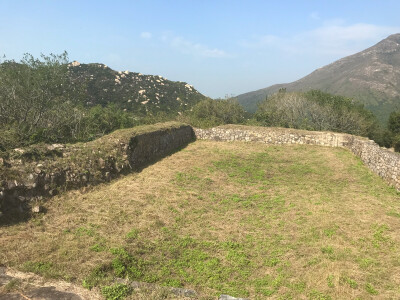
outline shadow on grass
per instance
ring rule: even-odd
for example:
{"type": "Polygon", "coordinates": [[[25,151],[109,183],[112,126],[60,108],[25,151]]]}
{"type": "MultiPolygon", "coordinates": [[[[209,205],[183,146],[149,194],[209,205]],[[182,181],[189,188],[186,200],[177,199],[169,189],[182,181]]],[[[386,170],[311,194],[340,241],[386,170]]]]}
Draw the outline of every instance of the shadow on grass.
{"type": "MultiPolygon", "coordinates": [[[[0,227],[5,226],[9,226],[28,221],[36,213],[32,213],[33,201],[27,200],[21,196],[9,195],[5,194],[3,201],[0,201],[0,227]]],[[[170,151],[165,152],[160,155],[148,156],[143,162],[143,160],[134,165],[130,168],[126,168],[120,172],[111,174],[109,180],[93,182],[85,184],[77,188],[95,187],[98,184],[106,182],[110,182],[121,177],[121,175],[127,175],[134,172],[139,173],[146,168],[175,153],[180,151],[196,140],[194,133],[193,134],[192,139],[180,146],[170,151]]],[[[48,200],[52,196],[46,195],[35,195],[42,198],[41,202],[48,200]]],[[[65,188],[59,192],[63,193],[69,190],[77,189],[73,187],[71,188],[65,188]]],[[[46,209],[42,206],[40,213],[46,213],[46,209]]]]}

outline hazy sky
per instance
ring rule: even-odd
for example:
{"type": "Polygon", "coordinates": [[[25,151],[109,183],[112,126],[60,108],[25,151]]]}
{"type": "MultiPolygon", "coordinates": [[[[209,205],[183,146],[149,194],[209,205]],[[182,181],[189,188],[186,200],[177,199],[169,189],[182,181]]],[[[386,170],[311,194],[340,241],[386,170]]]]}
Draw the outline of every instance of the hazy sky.
{"type": "Polygon", "coordinates": [[[97,62],[105,64],[116,70],[124,70],[164,76],[169,79],[188,82],[204,94],[211,97],[223,97],[227,94],[238,94],[269,86],[276,83],[290,82],[306,75],[312,71],[346,55],[352,54],[373,45],[392,33],[400,33],[400,0],[355,1],[349,0],[316,1],[208,0],[177,0],[87,1],[63,0],[41,1],[0,0],[0,53],[10,59],[19,60],[25,51],[34,55],[67,52],[70,59],[84,63],[97,62]]]}

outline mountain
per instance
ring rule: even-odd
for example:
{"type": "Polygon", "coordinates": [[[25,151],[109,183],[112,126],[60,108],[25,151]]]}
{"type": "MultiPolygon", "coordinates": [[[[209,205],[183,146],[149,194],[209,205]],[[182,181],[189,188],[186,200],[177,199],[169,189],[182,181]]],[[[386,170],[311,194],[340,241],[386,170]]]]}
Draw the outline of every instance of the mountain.
{"type": "Polygon", "coordinates": [[[86,82],[86,104],[92,106],[99,104],[104,106],[110,103],[115,103],[122,109],[139,113],[153,112],[162,111],[170,113],[177,113],[187,109],[206,97],[200,93],[192,86],[184,82],[177,82],[168,80],[162,76],[152,75],[144,75],[140,73],[125,71],[116,71],[103,64],[94,63],[90,64],[84,64],[74,61],[68,67],[73,80],[83,81],[86,82]]]}
{"type": "Polygon", "coordinates": [[[239,102],[244,108],[250,112],[254,112],[257,108],[257,103],[265,99],[267,95],[275,94],[280,88],[286,88],[287,91],[306,91],[312,89],[317,89],[328,93],[340,95],[357,99],[376,115],[381,122],[385,123],[391,111],[395,109],[400,109],[400,34],[394,34],[381,41],[375,45],[361,52],[348,56],[316,70],[310,74],[292,83],[274,85],[266,88],[240,95],[237,98],[239,102]]]}

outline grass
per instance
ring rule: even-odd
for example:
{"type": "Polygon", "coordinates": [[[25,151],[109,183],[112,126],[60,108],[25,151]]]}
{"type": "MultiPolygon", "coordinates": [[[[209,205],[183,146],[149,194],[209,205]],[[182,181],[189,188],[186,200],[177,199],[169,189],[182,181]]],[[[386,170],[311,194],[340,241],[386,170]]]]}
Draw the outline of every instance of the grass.
{"type": "MultiPolygon", "coordinates": [[[[0,228],[0,263],[42,275],[78,282],[88,289],[99,288],[107,299],[147,299],[135,290],[114,281],[116,277],[168,286],[196,289],[202,299],[215,299],[215,295],[226,294],[238,297],[286,299],[367,299],[374,297],[393,299],[400,294],[400,217],[400,195],[373,174],[354,156],[346,150],[311,146],[267,146],[259,144],[198,141],[136,174],[131,174],[109,184],[103,184],[85,192],[73,191],[58,196],[45,203],[47,213],[25,223],[0,228]]],[[[147,298],[167,298],[165,291],[147,298]]]]}

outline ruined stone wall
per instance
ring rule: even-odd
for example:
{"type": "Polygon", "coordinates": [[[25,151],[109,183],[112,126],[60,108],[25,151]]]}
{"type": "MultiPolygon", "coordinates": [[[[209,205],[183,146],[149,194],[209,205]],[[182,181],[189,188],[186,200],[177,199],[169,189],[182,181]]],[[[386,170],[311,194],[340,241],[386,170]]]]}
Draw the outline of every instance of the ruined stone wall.
{"type": "Polygon", "coordinates": [[[227,125],[209,129],[194,129],[197,139],[207,139],[219,141],[236,141],[257,142],[276,145],[283,144],[308,144],[335,147],[339,147],[348,149],[360,158],[366,166],[400,191],[400,154],[381,147],[374,142],[365,138],[342,133],[309,131],[281,128],[256,127],[233,125],[227,125]]]}
{"type": "Polygon", "coordinates": [[[61,191],[106,182],[123,174],[136,170],[183,147],[195,139],[194,131],[190,126],[175,122],[152,125],[120,130],[91,142],[68,145],[57,144],[51,145],[37,145],[20,149],[15,149],[6,156],[0,158],[0,210],[5,216],[9,212],[22,214],[29,210],[32,203],[46,197],[52,196],[61,191]]]}

